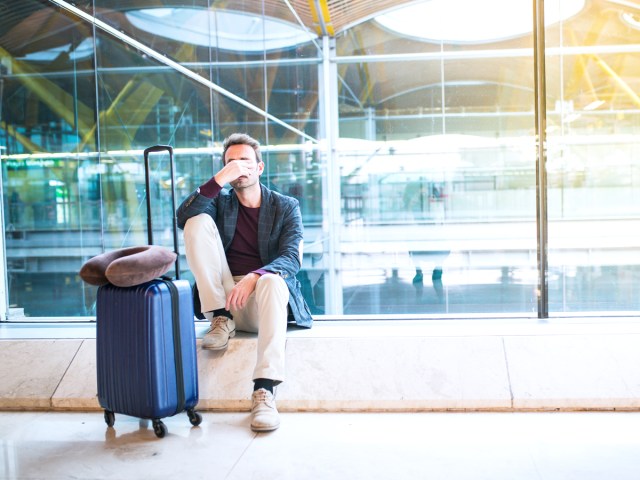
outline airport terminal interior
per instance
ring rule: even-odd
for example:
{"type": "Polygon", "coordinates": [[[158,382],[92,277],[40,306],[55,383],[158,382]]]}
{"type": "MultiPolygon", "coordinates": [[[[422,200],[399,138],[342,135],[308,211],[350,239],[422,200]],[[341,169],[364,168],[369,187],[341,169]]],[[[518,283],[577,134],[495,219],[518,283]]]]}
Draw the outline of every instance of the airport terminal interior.
{"type": "MultiPolygon", "coordinates": [[[[409,478],[636,479],[640,401],[639,353],[640,327],[640,2],[624,0],[95,0],[0,0],[0,160],[1,164],[0,315],[0,478],[265,478],[409,478]],[[107,429],[95,397],[96,289],[77,275],[84,262],[106,251],[147,244],[147,199],[151,201],[154,243],[173,249],[171,191],[179,203],[221,168],[222,141],[233,132],[245,132],[260,141],[265,168],[261,181],[269,188],[298,199],[304,228],[302,267],[296,276],[315,322],[312,330],[289,329],[287,340],[288,379],[277,394],[284,425],[274,434],[252,434],[246,426],[251,392],[231,375],[251,375],[244,357],[254,355],[256,337],[239,335],[224,356],[198,355],[203,426],[192,427],[177,417],[169,420],[170,438],[156,439],[145,423],[128,417],[107,429]],[[152,154],[150,185],[145,184],[143,150],[152,145],[172,146],[176,184],[171,184],[169,155],[152,154]],[[207,463],[217,455],[219,470],[207,463]]],[[[180,275],[193,283],[179,234],[180,275]]],[[[208,325],[194,319],[198,345],[208,325]]]]}

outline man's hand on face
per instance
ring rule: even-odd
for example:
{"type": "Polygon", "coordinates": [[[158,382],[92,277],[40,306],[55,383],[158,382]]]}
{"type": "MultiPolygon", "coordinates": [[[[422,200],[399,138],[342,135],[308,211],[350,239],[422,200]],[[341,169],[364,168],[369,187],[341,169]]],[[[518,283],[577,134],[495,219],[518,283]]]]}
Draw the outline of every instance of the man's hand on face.
{"type": "Polygon", "coordinates": [[[247,159],[239,159],[237,160],[230,161],[215,175],[215,179],[218,185],[222,186],[235,180],[242,176],[249,176],[257,170],[257,164],[255,160],[247,159]]]}
{"type": "Polygon", "coordinates": [[[260,275],[256,273],[250,273],[246,275],[236,284],[227,297],[225,308],[229,310],[233,309],[238,310],[244,308],[247,302],[249,297],[253,292],[260,275]]]}

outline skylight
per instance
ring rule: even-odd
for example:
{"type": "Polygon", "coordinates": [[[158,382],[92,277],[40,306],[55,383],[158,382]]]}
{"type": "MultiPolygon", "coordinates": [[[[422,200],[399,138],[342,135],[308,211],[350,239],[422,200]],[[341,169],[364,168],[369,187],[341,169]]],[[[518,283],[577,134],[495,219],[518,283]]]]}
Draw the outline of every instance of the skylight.
{"type": "MultiPolygon", "coordinates": [[[[465,44],[491,42],[531,34],[533,25],[533,9],[531,0],[431,0],[395,10],[374,18],[381,26],[402,35],[425,41],[465,44]]],[[[545,0],[545,25],[551,25],[574,16],[583,9],[586,0],[545,0]]]]}
{"type": "Polygon", "coordinates": [[[260,16],[245,12],[239,12],[179,7],[181,8],[152,8],[128,11],[126,15],[131,24],[142,30],[174,40],[200,46],[209,46],[225,50],[251,52],[288,48],[310,41],[316,36],[297,25],[273,18],[260,16]]]}
{"type": "Polygon", "coordinates": [[[20,59],[25,60],[39,62],[49,62],[54,60],[63,54],[68,53],[71,61],[79,61],[91,57],[94,51],[93,40],[92,38],[87,38],[75,47],[70,44],[68,44],[46,50],[29,53],[20,59]]]}

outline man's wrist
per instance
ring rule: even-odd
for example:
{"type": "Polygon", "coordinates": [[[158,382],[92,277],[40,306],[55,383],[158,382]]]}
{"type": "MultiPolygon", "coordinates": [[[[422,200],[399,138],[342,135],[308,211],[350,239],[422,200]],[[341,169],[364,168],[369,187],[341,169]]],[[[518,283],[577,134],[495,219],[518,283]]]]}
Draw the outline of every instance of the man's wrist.
{"type": "Polygon", "coordinates": [[[198,193],[204,196],[209,198],[213,198],[217,196],[223,187],[218,183],[214,176],[210,180],[203,184],[198,188],[198,193]]]}

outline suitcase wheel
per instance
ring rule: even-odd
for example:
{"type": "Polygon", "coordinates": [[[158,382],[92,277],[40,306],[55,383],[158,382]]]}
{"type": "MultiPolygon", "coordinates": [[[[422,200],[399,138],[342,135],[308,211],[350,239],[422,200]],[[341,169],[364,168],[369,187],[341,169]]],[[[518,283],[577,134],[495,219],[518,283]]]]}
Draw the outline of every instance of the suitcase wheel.
{"type": "Polygon", "coordinates": [[[190,423],[194,426],[196,426],[200,425],[202,421],[202,417],[200,413],[197,412],[192,409],[187,410],[187,412],[189,419],[190,423]]]}
{"type": "Polygon", "coordinates": [[[115,416],[114,412],[105,409],[104,414],[104,419],[108,427],[113,427],[113,426],[115,422],[115,416]]]}
{"type": "Polygon", "coordinates": [[[160,420],[157,419],[153,420],[153,428],[155,435],[159,438],[163,438],[166,434],[168,430],[164,423],[160,420]]]}

